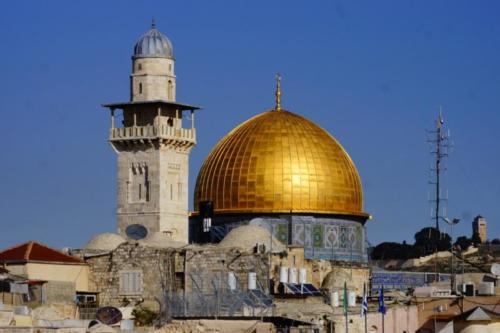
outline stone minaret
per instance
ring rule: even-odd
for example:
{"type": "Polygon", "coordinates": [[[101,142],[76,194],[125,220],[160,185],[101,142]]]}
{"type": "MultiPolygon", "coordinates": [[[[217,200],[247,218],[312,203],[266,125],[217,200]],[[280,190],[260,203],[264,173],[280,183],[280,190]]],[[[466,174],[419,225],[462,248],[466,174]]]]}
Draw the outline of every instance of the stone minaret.
{"type": "Polygon", "coordinates": [[[119,234],[135,238],[144,237],[144,230],[149,235],[155,232],[167,233],[175,240],[188,243],[188,190],[189,156],[190,150],[196,143],[196,131],[194,125],[194,111],[199,108],[176,102],[176,78],[174,74],[174,65],[173,48],[167,37],[157,30],[153,21],[151,29],[139,39],[135,46],[132,61],[133,67],[131,77],[131,102],[103,105],[111,109],[111,126],[109,140],[118,157],[117,198],[117,221],[119,234]]]}

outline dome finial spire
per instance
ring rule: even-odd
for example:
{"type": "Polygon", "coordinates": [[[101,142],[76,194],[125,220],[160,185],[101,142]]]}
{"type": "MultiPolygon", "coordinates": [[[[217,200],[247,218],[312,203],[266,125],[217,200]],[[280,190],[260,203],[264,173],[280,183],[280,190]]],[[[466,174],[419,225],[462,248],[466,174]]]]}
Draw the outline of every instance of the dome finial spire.
{"type": "Polygon", "coordinates": [[[276,90],[275,94],[276,100],[275,110],[277,111],[281,111],[281,97],[282,93],[281,92],[281,81],[282,77],[280,73],[277,73],[276,76],[276,90]]]}
{"type": "Polygon", "coordinates": [[[157,28],[156,27],[155,19],[153,18],[152,17],[151,28],[153,29],[157,28]]]}

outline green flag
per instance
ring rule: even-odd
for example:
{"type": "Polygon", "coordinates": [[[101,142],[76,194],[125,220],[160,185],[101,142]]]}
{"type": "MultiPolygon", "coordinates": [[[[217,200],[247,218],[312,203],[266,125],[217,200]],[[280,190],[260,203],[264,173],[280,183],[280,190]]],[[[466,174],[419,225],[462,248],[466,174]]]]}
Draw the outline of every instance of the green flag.
{"type": "Polygon", "coordinates": [[[348,302],[347,289],[346,282],[344,282],[343,299],[343,306],[344,314],[347,314],[348,308],[348,302]]]}

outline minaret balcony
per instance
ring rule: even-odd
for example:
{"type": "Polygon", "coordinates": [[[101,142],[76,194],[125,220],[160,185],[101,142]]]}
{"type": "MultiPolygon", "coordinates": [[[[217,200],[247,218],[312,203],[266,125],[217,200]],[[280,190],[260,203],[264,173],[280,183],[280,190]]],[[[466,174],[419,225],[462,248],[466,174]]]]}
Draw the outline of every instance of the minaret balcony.
{"type": "Polygon", "coordinates": [[[196,144],[196,128],[177,128],[170,125],[161,125],[136,126],[119,128],[110,128],[110,134],[109,141],[115,142],[120,141],[154,141],[152,140],[170,141],[182,144],[189,144],[191,145],[196,144]]]}

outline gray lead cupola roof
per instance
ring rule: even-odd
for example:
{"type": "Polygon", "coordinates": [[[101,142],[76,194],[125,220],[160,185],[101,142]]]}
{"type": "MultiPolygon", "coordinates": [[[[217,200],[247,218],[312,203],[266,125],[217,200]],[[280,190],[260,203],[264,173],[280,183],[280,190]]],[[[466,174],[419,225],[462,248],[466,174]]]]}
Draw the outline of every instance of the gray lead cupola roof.
{"type": "Polygon", "coordinates": [[[173,49],[172,44],[168,38],[157,29],[153,19],[150,30],[140,37],[135,45],[133,58],[137,58],[158,57],[165,58],[174,59],[173,54],[173,49]]]}

